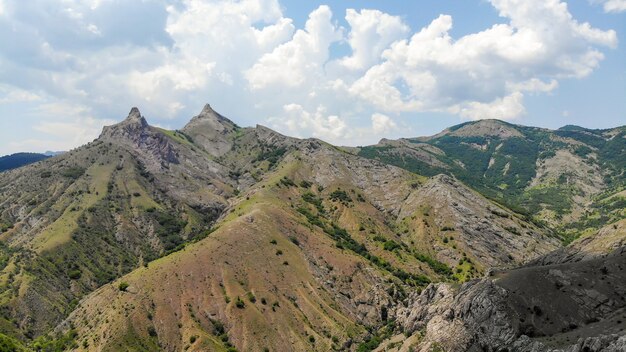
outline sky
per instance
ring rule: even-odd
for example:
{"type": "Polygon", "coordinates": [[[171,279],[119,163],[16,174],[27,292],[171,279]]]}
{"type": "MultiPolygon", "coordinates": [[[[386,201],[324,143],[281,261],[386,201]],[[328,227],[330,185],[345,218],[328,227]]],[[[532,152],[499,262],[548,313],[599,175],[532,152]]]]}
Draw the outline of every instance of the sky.
{"type": "Polygon", "coordinates": [[[365,1],[239,0],[0,0],[0,154],[69,150],[97,138],[103,126],[122,121],[133,106],[138,107],[150,124],[171,129],[181,129],[206,103],[241,126],[265,125],[289,136],[319,138],[338,145],[368,145],[380,139],[432,135],[452,125],[472,120],[495,118],[519,124],[555,128],[570,124],[593,128],[607,128],[626,124],[626,0],[507,0],[365,1]]]}

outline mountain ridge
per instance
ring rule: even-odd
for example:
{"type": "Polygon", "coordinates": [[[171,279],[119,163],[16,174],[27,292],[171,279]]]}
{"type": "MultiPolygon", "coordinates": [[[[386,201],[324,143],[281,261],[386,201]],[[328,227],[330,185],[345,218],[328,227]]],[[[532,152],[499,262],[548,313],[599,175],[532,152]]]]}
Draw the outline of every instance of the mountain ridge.
{"type": "MultiPolygon", "coordinates": [[[[314,139],[295,139],[262,126],[241,128],[206,105],[180,132],[152,127],[135,107],[121,123],[105,127],[100,137],[91,143],[44,162],[0,174],[0,281],[4,294],[0,296],[0,333],[23,340],[30,347],[57,346],[59,350],[264,350],[366,350],[401,331],[406,309],[421,310],[411,305],[415,296],[438,287],[463,287],[460,292],[469,297],[484,291],[467,289],[495,272],[505,275],[524,265],[533,267],[564,259],[557,254],[561,245],[553,229],[486,197],[450,172],[427,176],[314,139]]],[[[606,218],[607,230],[576,242],[562,251],[598,261],[624,242],[623,225],[611,230],[614,218],[606,218]]],[[[445,165],[445,149],[425,142],[389,141],[389,148],[404,148],[413,155],[428,155],[445,165]]],[[[608,191],[598,204],[620,210],[620,196],[608,191]]],[[[499,139],[503,130],[491,128],[499,139]]],[[[516,337],[524,331],[511,330],[516,337]]]]}

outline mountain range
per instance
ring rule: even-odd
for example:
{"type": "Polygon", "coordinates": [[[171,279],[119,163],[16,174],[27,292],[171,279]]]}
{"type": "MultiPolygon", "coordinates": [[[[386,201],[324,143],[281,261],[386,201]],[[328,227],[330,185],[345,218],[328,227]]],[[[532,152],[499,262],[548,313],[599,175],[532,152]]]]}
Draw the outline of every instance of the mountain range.
{"type": "Polygon", "coordinates": [[[72,151],[0,174],[0,345],[9,350],[65,351],[329,351],[623,351],[626,347],[626,174],[626,127],[595,131],[574,126],[553,130],[519,126],[496,120],[475,121],[452,127],[432,137],[380,141],[376,146],[337,147],[316,139],[295,139],[261,126],[241,128],[206,105],[183,129],[172,131],[151,126],[135,107],[124,121],[105,128],[97,140],[72,151]]]}

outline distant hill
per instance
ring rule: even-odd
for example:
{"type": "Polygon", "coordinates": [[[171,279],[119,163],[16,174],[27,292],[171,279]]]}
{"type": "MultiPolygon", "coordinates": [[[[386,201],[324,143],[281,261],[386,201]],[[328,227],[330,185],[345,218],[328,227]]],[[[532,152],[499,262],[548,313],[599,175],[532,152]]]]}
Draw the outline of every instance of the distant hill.
{"type": "Polygon", "coordinates": [[[49,158],[50,156],[44,154],[34,153],[17,153],[1,157],[0,158],[0,172],[2,172],[20,167],[40,161],[49,158]]]}
{"type": "Polygon", "coordinates": [[[392,140],[383,139],[376,145],[357,148],[356,153],[360,156],[395,165],[424,176],[432,176],[443,173],[453,176],[484,195],[555,229],[567,233],[570,238],[577,236],[582,228],[597,229],[607,222],[613,222],[622,217],[622,205],[610,196],[622,191],[626,185],[626,127],[599,130],[595,130],[569,125],[556,130],[521,126],[495,120],[480,120],[466,123],[451,127],[434,136],[392,140]]]}

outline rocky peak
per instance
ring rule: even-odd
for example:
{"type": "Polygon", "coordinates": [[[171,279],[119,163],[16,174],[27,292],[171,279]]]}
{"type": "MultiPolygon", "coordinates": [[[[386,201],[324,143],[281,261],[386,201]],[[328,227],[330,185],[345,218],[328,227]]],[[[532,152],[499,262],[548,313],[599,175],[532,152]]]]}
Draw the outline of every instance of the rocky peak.
{"type": "Polygon", "coordinates": [[[206,133],[212,131],[216,131],[220,133],[227,133],[234,130],[237,126],[232,121],[215,111],[210,104],[205,104],[200,114],[192,118],[190,122],[183,128],[183,132],[190,134],[194,134],[194,132],[206,133]]]}
{"type": "Polygon", "coordinates": [[[105,126],[101,134],[100,138],[107,139],[117,139],[141,135],[149,126],[137,107],[133,107],[126,118],[120,123],[110,126],[105,126]]]}
{"type": "Polygon", "coordinates": [[[138,124],[142,126],[142,127],[146,127],[148,126],[147,122],[143,116],[141,114],[138,108],[137,107],[133,107],[130,111],[128,116],[123,122],[123,123],[128,124],[138,124]]]}
{"type": "Polygon", "coordinates": [[[190,121],[181,131],[191,137],[196,144],[200,146],[208,153],[215,156],[219,156],[223,155],[231,149],[233,144],[233,134],[238,128],[236,124],[213,109],[210,104],[206,104],[198,116],[193,117],[190,121]]]}

